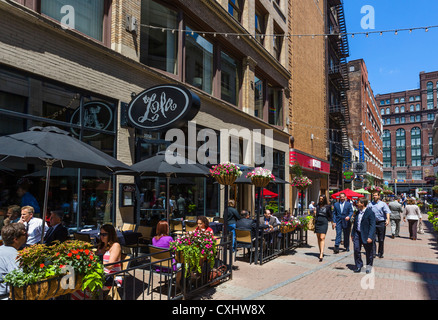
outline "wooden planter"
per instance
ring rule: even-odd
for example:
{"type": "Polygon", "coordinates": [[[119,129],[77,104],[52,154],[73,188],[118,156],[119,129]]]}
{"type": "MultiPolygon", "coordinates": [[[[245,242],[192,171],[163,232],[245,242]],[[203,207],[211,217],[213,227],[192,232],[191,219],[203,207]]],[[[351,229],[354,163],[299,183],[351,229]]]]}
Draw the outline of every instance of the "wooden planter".
{"type": "Polygon", "coordinates": [[[230,185],[234,184],[234,183],[237,178],[237,176],[233,175],[223,175],[221,176],[215,176],[216,181],[220,184],[223,185],[230,185]]]}
{"type": "Polygon", "coordinates": [[[280,226],[280,232],[283,233],[289,233],[294,231],[296,227],[292,226],[280,226]]]}
{"type": "Polygon", "coordinates": [[[271,180],[271,178],[267,177],[251,177],[251,183],[257,187],[266,187],[269,183],[271,180]]]}
{"type": "Polygon", "coordinates": [[[76,276],[75,279],[75,285],[74,289],[63,289],[61,286],[61,281],[62,277],[55,278],[43,280],[34,284],[28,285],[21,287],[12,287],[10,293],[10,298],[13,300],[46,300],[63,295],[69,294],[82,289],[82,276],[76,276]]]}

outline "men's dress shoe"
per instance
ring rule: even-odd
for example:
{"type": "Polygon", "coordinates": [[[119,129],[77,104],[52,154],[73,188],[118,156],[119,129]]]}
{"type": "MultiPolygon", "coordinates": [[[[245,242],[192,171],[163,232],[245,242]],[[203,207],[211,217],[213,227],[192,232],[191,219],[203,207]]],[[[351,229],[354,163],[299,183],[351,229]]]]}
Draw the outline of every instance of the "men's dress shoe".
{"type": "Polygon", "coordinates": [[[391,238],[394,239],[395,239],[395,235],[392,235],[391,238]]]}
{"type": "Polygon", "coordinates": [[[367,274],[371,273],[371,269],[367,269],[366,272],[367,274]]]}
{"type": "Polygon", "coordinates": [[[337,254],[339,253],[339,249],[334,249],[334,253],[337,254]]]}
{"type": "Polygon", "coordinates": [[[346,248],[346,252],[350,252],[350,249],[348,248],[346,248]]]}
{"type": "Polygon", "coordinates": [[[355,269],[354,270],[355,273],[360,273],[361,272],[361,268],[357,268],[355,269]]]}
{"type": "Polygon", "coordinates": [[[383,254],[379,254],[378,256],[379,258],[383,258],[384,257],[383,254]]]}

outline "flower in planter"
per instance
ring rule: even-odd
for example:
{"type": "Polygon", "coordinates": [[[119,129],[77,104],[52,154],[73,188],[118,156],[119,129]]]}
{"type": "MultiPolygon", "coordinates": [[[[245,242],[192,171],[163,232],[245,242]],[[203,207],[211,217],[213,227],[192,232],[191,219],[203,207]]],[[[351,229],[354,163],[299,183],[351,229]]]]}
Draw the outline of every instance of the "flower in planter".
{"type": "Polygon", "coordinates": [[[296,187],[302,189],[309,187],[312,183],[312,180],[305,176],[296,176],[292,179],[291,184],[291,185],[296,187]]]}
{"type": "Polygon", "coordinates": [[[213,177],[220,176],[235,176],[240,177],[242,173],[240,169],[240,167],[233,163],[227,161],[214,166],[210,170],[210,172],[213,177]]]}
{"type": "Polygon", "coordinates": [[[380,187],[373,185],[370,186],[368,186],[364,189],[367,191],[371,193],[376,191],[380,193],[384,190],[380,187]]]}
{"type": "Polygon", "coordinates": [[[185,276],[189,275],[189,271],[195,271],[202,272],[201,265],[201,261],[204,259],[209,262],[212,268],[214,264],[217,250],[216,245],[216,240],[211,232],[207,232],[204,230],[195,230],[197,231],[186,232],[183,236],[179,236],[176,240],[170,243],[170,248],[175,251],[175,254],[181,253],[184,259],[185,269],[185,276]]]}
{"type": "Polygon", "coordinates": [[[247,173],[246,177],[249,178],[257,177],[262,178],[268,178],[271,180],[269,181],[275,180],[275,176],[272,174],[271,170],[260,167],[256,167],[255,169],[248,173],[247,173]]]}
{"type": "Polygon", "coordinates": [[[64,275],[67,270],[66,266],[70,266],[74,271],[76,276],[82,276],[82,290],[88,290],[94,293],[103,286],[104,275],[103,266],[95,256],[91,250],[91,244],[81,241],[66,241],[62,243],[57,243],[51,246],[47,246],[43,244],[38,244],[25,248],[19,252],[17,259],[20,267],[20,269],[15,270],[5,276],[5,281],[15,287],[22,287],[26,285],[30,285],[43,280],[53,278],[64,275]]]}

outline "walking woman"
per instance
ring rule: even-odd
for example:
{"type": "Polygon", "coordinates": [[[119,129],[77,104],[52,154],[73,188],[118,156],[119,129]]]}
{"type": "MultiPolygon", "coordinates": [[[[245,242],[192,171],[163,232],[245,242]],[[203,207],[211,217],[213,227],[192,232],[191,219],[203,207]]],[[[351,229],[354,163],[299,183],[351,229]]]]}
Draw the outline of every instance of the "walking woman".
{"type": "Polygon", "coordinates": [[[317,236],[318,244],[320,253],[319,258],[319,262],[323,261],[323,255],[325,244],[325,239],[328,228],[328,222],[331,221],[333,225],[333,220],[331,208],[330,204],[329,204],[325,195],[322,195],[319,197],[319,201],[316,208],[315,223],[315,232],[317,236]]]}
{"type": "Polygon", "coordinates": [[[404,210],[404,221],[405,223],[407,219],[408,220],[409,226],[409,231],[410,239],[415,240],[417,239],[417,226],[419,219],[421,222],[422,216],[419,208],[416,204],[416,199],[414,198],[410,198],[407,200],[407,204],[404,210]]]}

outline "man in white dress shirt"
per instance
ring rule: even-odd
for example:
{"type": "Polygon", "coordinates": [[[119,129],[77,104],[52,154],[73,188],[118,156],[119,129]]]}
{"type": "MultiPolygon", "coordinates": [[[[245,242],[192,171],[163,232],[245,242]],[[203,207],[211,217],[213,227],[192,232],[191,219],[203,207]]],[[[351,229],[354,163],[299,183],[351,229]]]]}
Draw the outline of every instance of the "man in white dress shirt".
{"type": "MultiPolygon", "coordinates": [[[[35,244],[40,243],[42,236],[42,223],[43,223],[42,219],[34,217],[34,208],[31,206],[24,206],[21,210],[21,218],[19,222],[24,224],[26,228],[28,235],[27,241],[25,246],[29,246],[35,244]]],[[[45,224],[44,233],[46,232],[48,228],[47,224],[45,224]]]]}

